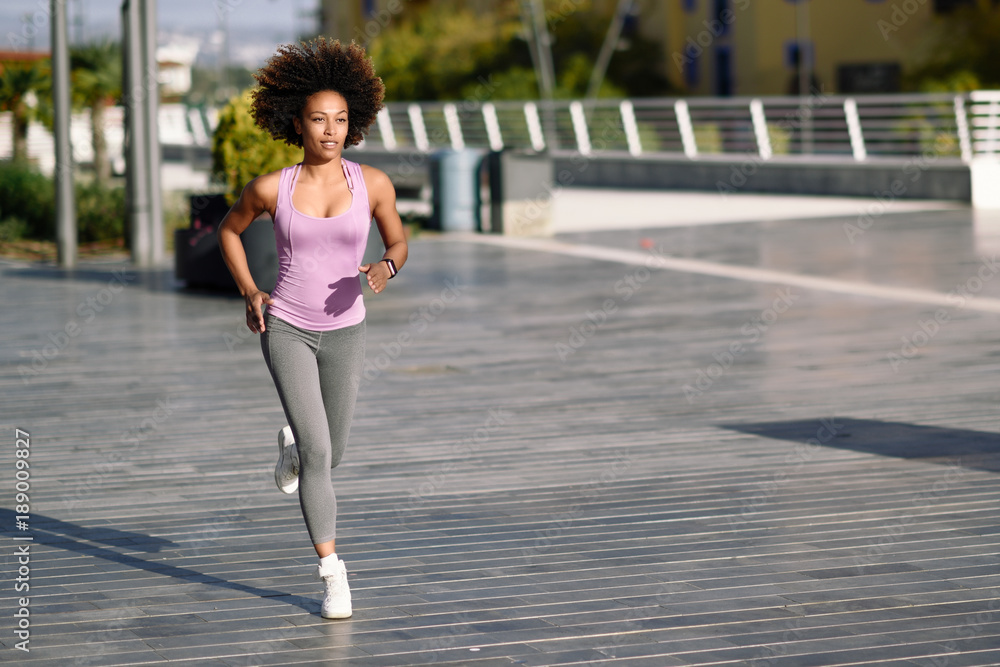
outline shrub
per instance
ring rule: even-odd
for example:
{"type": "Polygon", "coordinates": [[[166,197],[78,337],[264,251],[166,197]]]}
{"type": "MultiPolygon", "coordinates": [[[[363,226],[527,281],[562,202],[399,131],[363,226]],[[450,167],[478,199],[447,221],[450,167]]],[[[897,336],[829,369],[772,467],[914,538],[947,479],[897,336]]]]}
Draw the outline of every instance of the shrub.
{"type": "MultiPolygon", "coordinates": [[[[0,200],[4,205],[0,221],[0,239],[8,242],[23,237],[44,240],[55,239],[55,187],[53,181],[27,164],[28,163],[0,163],[0,200]]],[[[84,243],[122,238],[125,230],[126,206],[124,187],[109,188],[93,183],[76,183],[75,190],[78,240],[84,243]]]]}
{"type": "Polygon", "coordinates": [[[246,183],[258,176],[299,162],[302,157],[302,149],[274,140],[263,130],[256,126],[250,114],[249,90],[234,99],[220,112],[218,124],[213,137],[212,151],[213,161],[213,177],[225,183],[227,201],[231,205],[236,201],[246,183]]]}
{"type": "Polygon", "coordinates": [[[8,243],[20,240],[25,236],[27,229],[27,224],[22,220],[18,218],[8,217],[6,218],[0,217],[0,243],[8,243]]]}
{"type": "Polygon", "coordinates": [[[96,182],[85,184],[77,184],[75,189],[77,217],[78,238],[81,243],[85,243],[118,239],[124,237],[126,213],[125,189],[121,187],[105,187],[96,182]]]}
{"type": "Polygon", "coordinates": [[[23,222],[19,225],[22,235],[38,239],[54,239],[55,202],[54,186],[52,181],[25,162],[2,162],[0,166],[0,202],[3,202],[3,219],[17,219],[23,222]]]}

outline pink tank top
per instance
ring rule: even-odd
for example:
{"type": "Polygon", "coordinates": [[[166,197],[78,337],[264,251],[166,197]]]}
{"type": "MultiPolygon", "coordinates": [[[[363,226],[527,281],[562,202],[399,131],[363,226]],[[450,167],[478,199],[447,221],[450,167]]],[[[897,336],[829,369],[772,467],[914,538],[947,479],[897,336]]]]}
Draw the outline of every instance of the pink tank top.
{"type": "Polygon", "coordinates": [[[341,159],[353,199],[349,210],[340,215],[328,218],[318,218],[297,212],[292,203],[292,195],[301,170],[301,164],[281,169],[275,215],[274,228],[279,264],[278,278],[271,294],[274,303],[268,306],[268,312],[300,328],[316,331],[326,331],[356,325],[365,319],[365,311],[358,269],[363,259],[372,219],[366,187],[359,164],[341,159]]]}

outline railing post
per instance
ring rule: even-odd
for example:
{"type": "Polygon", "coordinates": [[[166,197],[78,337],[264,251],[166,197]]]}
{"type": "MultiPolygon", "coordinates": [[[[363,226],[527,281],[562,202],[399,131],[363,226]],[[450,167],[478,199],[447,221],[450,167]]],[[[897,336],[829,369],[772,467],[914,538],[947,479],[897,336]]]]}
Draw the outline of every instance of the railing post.
{"type": "Polygon", "coordinates": [[[620,113],[626,137],[629,153],[634,156],[639,156],[642,152],[642,148],[633,106],[630,100],[623,100],[619,106],[620,113]]]}
{"type": "Polygon", "coordinates": [[[677,100],[674,104],[674,109],[677,120],[684,152],[688,158],[695,158],[698,154],[698,150],[688,105],[685,100],[677,100]]]}
{"type": "Polygon", "coordinates": [[[969,129],[968,119],[963,96],[957,94],[954,99],[954,107],[957,133],[959,142],[962,160],[966,163],[972,162],[973,155],[971,137],[969,129]]]}
{"type": "Polygon", "coordinates": [[[451,144],[453,150],[462,150],[465,146],[460,124],[457,108],[454,103],[446,103],[443,108],[443,111],[448,131],[451,144]]]}
{"type": "Polygon", "coordinates": [[[485,102],[482,107],[482,113],[489,143],[491,150],[496,151],[502,150],[504,147],[501,130],[495,106],[490,102],[485,102]]]}
{"type": "Polygon", "coordinates": [[[974,111],[976,132],[972,144],[973,153],[977,155],[982,154],[994,155],[1000,152],[1000,93],[993,91],[976,91],[970,94],[974,111]],[[983,112],[980,116],[979,110],[983,112]]]}
{"type": "Polygon", "coordinates": [[[545,150],[546,144],[542,130],[540,118],[537,106],[532,102],[526,102],[524,106],[524,112],[532,146],[535,151],[541,151],[545,150]]]}
{"type": "Polygon", "coordinates": [[[975,91],[970,94],[972,129],[970,142],[972,157],[970,165],[971,176],[972,206],[977,209],[1000,210],[1000,187],[996,187],[1000,180],[1000,92],[992,91],[975,91]]]}
{"type": "Polygon", "coordinates": [[[570,103],[569,109],[579,152],[583,155],[590,155],[592,148],[590,142],[585,116],[582,103],[577,100],[570,103]]]}
{"type": "Polygon", "coordinates": [[[771,158],[773,154],[766,121],[766,117],[762,100],[758,99],[753,99],[750,104],[751,118],[758,147],[759,155],[763,160],[767,160],[771,158]]]}
{"type": "Polygon", "coordinates": [[[417,104],[413,103],[408,106],[408,114],[414,138],[414,143],[417,149],[425,152],[429,150],[429,142],[422,114],[422,108],[417,104]]]}
{"type": "Polygon", "coordinates": [[[844,101],[844,110],[850,138],[853,155],[856,161],[862,161],[867,158],[867,154],[862,132],[859,115],[856,102],[853,98],[849,98],[844,101]]]}
{"type": "Polygon", "coordinates": [[[384,149],[389,150],[395,150],[397,146],[390,114],[387,107],[383,107],[379,112],[377,116],[377,124],[384,149]]]}

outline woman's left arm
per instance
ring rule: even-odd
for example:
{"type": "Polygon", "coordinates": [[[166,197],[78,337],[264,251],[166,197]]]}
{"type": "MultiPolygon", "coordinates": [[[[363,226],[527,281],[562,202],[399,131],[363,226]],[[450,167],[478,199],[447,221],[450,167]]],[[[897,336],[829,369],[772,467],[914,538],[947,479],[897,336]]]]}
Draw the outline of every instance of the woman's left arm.
{"type": "MultiPolygon", "coordinates": [[[[391,260],[397,272],[405,264],[408,254],[408,249],[404,229],[396,207],[396,196],[394,187],[385,173],[370,166],[363,166],[363,174],[368,191],[373,215],[385,248],[382,260],[391,260]]],[[[366,274],[370,288],[377,294],[384,289],[393,272],[386,261],[359,266],[360,271],[366,274]]]]}

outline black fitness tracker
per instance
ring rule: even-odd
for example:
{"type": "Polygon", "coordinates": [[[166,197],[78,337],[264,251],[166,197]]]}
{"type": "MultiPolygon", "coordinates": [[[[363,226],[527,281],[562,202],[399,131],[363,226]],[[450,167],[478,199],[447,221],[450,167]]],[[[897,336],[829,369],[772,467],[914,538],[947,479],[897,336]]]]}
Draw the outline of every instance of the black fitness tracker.
{"type": "Polygon", "coordinates": [[[397,273],[396,267],[392,259],[385,258],[381,260],[386,263],[390,271],[390,279],[394,277],[397,273]]]}

